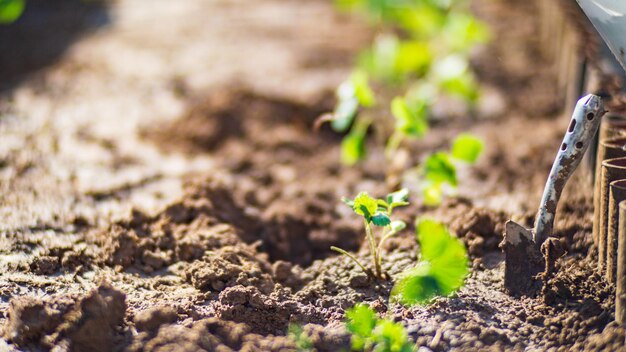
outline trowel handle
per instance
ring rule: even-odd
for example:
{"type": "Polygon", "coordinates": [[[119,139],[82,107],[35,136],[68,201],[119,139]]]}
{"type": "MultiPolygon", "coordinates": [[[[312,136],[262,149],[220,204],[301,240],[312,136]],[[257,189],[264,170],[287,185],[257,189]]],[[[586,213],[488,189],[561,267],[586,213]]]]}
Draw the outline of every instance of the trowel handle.
{"type": "Polygon", "coordinates": [[[535,220],[534,233],[534,241],[539,247],[552,233],[556,210],[564,186],[580,162],[591,141],[597,132],[601,119],[605,112],[602,100],[599,96],[590,94],[578,100],[570,122],[546,183],[540,206],[535,220]]]}

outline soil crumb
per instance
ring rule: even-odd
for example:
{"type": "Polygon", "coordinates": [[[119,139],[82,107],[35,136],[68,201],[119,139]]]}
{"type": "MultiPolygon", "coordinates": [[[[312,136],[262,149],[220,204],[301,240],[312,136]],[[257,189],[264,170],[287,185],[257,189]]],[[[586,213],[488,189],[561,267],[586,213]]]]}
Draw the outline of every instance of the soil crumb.
{"type": "Polygon", "coordinates": [[[26,349],[42,346],[50,348],[54,346],[63,346],[73,351],[111,351],[119,340],[118,333],[124,320],[126,310],[125,295],[108,284],[103,284],[85,296],[73,301],[63,296],[42,300],[30,297],[21,297],[11,300],[7,323],[4,332],[4,337],[17,346],[26,349]]]}

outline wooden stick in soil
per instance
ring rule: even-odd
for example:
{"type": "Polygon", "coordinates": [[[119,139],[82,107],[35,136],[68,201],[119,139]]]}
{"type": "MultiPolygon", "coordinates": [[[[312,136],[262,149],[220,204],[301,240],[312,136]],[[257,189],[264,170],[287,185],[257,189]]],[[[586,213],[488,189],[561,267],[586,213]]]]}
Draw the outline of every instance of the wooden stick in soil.
{"type": "Polygon", "coordinates": [[[626,200],[626,180],[622,179],[610,183],[609,192],[608,223],[608,227],[606,245],[607,243],[606,260],[606,277],[608,282],[615,286],[617,274],[618,239],[619,223],[619,202],[626,200]]]}
{"type": "Polygon", "coordinates": [[[624,324],[626,321],[626,201],[619,202],[618,242],[617,271],[617,281],[615,307],[615,319],[620,324],[624,324]]]}

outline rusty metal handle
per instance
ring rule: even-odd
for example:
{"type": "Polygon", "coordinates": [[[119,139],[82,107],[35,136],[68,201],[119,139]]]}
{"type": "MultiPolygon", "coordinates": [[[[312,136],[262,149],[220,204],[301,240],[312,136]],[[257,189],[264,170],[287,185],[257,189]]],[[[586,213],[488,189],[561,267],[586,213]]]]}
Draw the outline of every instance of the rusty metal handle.
{"type": "Polygon", "coordinates": [[[552,234],[556,210],[562,191],[567,181],[580,162],[591,141],[597,132],[602,116],[605,112],[602,99],[598,96],[590,94],[578,100],[570,123],[554,162],[546,184],[536,219],[533,233],[535,244],[539,246],[552,234]]]}

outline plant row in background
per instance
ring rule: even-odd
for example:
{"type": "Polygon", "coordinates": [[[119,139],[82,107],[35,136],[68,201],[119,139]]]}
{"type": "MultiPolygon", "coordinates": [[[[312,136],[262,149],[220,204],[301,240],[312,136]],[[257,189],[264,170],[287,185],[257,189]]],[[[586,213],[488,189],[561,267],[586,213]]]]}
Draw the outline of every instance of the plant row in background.
{"type": "MultiPolygon", "coordinates": [[[[333,130],[345,134],[341,148],[341,161],[347,165],[354,165],[367,156],[366,139],[369,128],[374,127],[385,141],[385,154],[388,159],[393,159],[394,154],[406,139],[421,139],[428,131],[432,109],[438,100],[445,99],[471,107],[479,98],[479,87],[469,67],[469,53],[476,45],[487,41],[489,37],[487,27],[470,13],[468,0],[335,0],[336,6],[343,10],[351,10],[364,14],[375,29],[376,34],[371,46],[360,53],[351,76],[339,86],[336,93],[337,103],[333,111],[323,117],[320,121],[330,121],[333,130]],[[392,131],[386,132],[387,120],[380,118],[380,106],[389,106],[387,110],[395,121],[392,131]],[[374,83],[384,91],[377,96],[369,83],[374,83]],[[391,97],[382,96],[389,92],[391,97]]],[[[427,158],[420,169],[421,186],[424,202],[428,205],[439,204],[446,188],[452,190],[456,189],[456,170],[453,159],[474,163],[477,156],[466,157],[464,152],[458,152],[458,146],[471,142],[471,151],[480,153],[483,144],[476,138],[464,135],[454,145],[451,153],[435,153],[427,158]]]]}
{"type": "MultiPolygon", "coordinates": [[[[343,9],[358,10],[367,15],[377,32],[373,44],[359,55],[356,66],[349,78],[339,86],[336,92],[337,103],[333,111],[320,118],[320,122],[329,122],[333,130],[345,134],[341,147],[341,161],[350,167],[367,156],[366,139],[371,129],[384,142],[385,158],[391,163],[397,152],[407,140],[423,138],[428,131],[433,108],[439,99],[452,99],[471,108],[479,96],[479,88],[469,68],[469,53],[473,46],[488,40],[488,32],[485,26],[470,14],[466,0],[337,0],[336,5],[343,9]],[[380,119],[381,111],[388,111],[394,120],[393,129],[384,131],[389,119],[380,119]]],[[[444,224],[428,219],[421,219],[416,222],[416,235],[419,246],[418,263],[394,278],[390,301],[406,305],[427,304],[436,297],[453,295],[462,285],[469,271],[467,252],[462,242],[448,230],[444,224]]],[[[365,236],[371,258],[371,265],[362,264],[356,256],[336,247],[332,249],[350,258],[373,280],[393,279],[382,270],[383,243],[407,227],[406,223],[394,218],[393,209],[408,205],[409,190],[403,189],[378,200],[362,191],[353,199],[342,200],[363,220],[365,236]]],[[[427,154],[416,169],[423,204],[435,206],[440,203],[444,195],[454,193],[458,184],[457,167],[463,164],[475,164],[484,147],[481,140],[467,133],[461,133],[452,142],[449,149],[427,154]]],[[[346,312],[346,327],[351,336],[352,349],[356,351],[416,351],[403,324],[379,316],[365,304],[358,304],[346,312]]]]}

